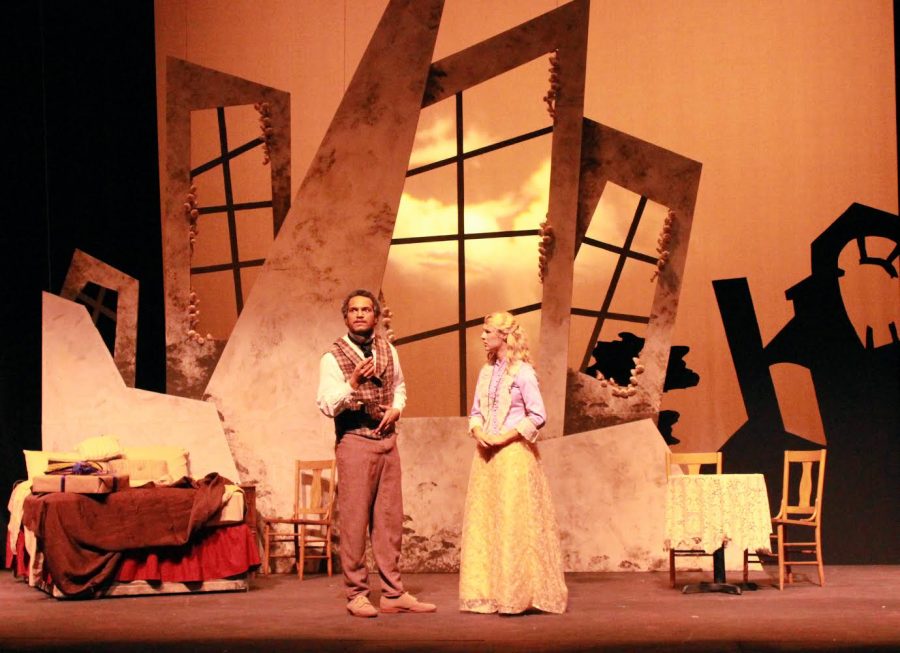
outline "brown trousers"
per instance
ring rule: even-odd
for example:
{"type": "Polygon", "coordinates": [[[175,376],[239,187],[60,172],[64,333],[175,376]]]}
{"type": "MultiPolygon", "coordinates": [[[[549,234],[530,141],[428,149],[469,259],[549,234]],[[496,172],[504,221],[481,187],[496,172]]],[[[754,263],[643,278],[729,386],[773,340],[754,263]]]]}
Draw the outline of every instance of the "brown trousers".
{"type": "Polygon", "coordinates": [[[404,592],[399,569],[403,520],[400,456],[396,444],[396,434],[381,440],[370,439],[352,434],[344,434],[336,443],[336,457],[338,472],[337,506],[340,537],[340,559],[349,600],[360,594],[369,595],[368,572],[365,559],[366,535],[370,532],[373,553],[381,581],[382,597],[394,598],[404,592]]]}

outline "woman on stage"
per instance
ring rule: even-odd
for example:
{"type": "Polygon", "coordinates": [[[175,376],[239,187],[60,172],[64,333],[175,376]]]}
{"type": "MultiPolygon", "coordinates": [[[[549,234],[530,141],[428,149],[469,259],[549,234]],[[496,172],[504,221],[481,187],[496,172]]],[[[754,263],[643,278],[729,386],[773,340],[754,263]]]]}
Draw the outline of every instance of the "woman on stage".
{"type": "Polygon", "coordinates": [[[567,600],[558,530],[548,484],[541,468],[535,440],[546,415],[535,372],[531,364],[526,335],[510,313],[493,313],[486,318],[481,337],[489,361],[479,373],[470,420],[470,434],[477,442],[469,480],[462,532],[460,582],[460,610],[482,613],[518,614],[530,609],[554,613],[565,613],[567,600]]]}

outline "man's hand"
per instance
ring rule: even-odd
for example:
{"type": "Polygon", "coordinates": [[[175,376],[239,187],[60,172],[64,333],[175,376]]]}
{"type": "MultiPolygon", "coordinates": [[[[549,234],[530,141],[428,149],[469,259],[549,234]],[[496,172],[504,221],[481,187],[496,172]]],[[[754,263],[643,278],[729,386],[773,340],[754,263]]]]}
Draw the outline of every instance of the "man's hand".
{"type": "Polygon", "coordinates": [[[349,383],[352,389],[356,390],[360,384],[369,378],[375,375],[375,370],[374,359],[370,357],[362,359],[350,374],[349,383]]]}
{"type": "Polygon", "coordinates": [[[381,421],[376,429],[374,430],[374,434],[379,436],[389,431],[393,424],[395,424],[399,419],[401,414],[399,410],[390,406],[382,405],[381,408],[385,411],[381,421]]]}

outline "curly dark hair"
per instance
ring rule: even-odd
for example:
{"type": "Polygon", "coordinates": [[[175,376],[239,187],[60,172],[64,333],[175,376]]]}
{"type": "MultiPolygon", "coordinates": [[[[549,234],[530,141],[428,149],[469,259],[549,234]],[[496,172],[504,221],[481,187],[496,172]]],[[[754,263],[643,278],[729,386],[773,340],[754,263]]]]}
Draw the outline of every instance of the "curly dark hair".
{"type": "Polygon", "coordinates": [[[375,317],[378,318],[381,312],[381,307],[376,295],[365,289],[356,289],[349,293],[343,301],[341,305],[342,316],[346,319],[348,313],[350,300],[355,297],[360,296],[368,298],[372,301],[375,317]]]}

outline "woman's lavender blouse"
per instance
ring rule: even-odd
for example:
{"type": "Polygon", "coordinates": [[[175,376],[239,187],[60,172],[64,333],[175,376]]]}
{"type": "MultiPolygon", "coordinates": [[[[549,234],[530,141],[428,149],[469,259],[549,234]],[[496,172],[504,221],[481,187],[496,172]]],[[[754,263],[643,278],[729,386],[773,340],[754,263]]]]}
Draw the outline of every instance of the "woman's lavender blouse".
{"type": "MultiPolygon", "coordinates": [[[[529,441],[534,442],[537,437],[537,430],[546,422],[546,412],[534,368],[529,363],[521,363],[510,388],[511,399],[509,411],[501,427],[496,432],[502,432],[515,428],[529,441]],[[531,428],[522,423],[523,419],[531,423],[531,428]]],[[[495,375],[504,373],[505,365],[494,364],[491,375],[480,374],[470,416],[479,416],[484,420],[485,430],[491,432],[494,421],[501,416],[490,415],[490,407],[481,407],[481,396],[485,394],[482,385],[486,383],[490,384],[495,375]]]]}

